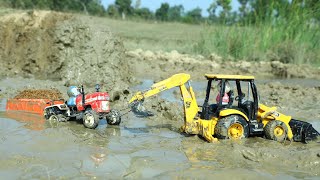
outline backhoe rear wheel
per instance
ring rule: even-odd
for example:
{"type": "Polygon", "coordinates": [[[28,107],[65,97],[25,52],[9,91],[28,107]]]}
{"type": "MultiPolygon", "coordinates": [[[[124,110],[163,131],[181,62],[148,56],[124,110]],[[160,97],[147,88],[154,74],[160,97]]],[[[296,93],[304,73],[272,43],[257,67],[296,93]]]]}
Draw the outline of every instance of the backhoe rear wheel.
{"type": "Polygon", "coordinates": [[[266,126],[264,128],[265,137],[268,139],[274,140],[280,142],[281,142],[285,141],[287,137],[288,129],[285,123],[281,121],[277,120],[273,120],[273,121],[268,122],[266,126]]]}
{"type": "Polygon", "coordinates": [[[249,134],[249,131],[248,124],[245,119],[241,116],[237,115],[231,115],[222,118],[218,120],[218,122],[215,127],[215,135],[220,139],[238,139],[247,138],[249,134]]]}

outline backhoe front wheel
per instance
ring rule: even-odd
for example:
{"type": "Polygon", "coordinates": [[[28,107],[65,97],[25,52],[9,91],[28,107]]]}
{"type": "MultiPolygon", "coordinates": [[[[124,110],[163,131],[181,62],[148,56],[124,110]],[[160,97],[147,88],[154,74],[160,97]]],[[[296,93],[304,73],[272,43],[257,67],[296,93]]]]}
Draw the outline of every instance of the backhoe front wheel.
{"type": "Polygon", "coordinates": [[[265,137],[268,139],[273,140],[280,142],[284,142],[287,137],[288,129],[285,123],[281,121],[277,120],[273,120],[273,121],[268,122],[266,126],[264,128],[265,137]]]}
{"type": "Polygon", "coordinates": [[[243,117],[242,117],[238,115],[231,115],[222,118],[218,120],[218,122],[215,127],[215,135],[220,139],[238,139],[247,138],[249,134],[249,131],[248,124],[243,117]]]}
{"type": "Polygon", "coordinates": [[[83,125],[87,128],[94,129],[98,126],[99,122],[99,117],[96,112],[90,109],[91,110],[86,110],[83,116],[83,125]]]}

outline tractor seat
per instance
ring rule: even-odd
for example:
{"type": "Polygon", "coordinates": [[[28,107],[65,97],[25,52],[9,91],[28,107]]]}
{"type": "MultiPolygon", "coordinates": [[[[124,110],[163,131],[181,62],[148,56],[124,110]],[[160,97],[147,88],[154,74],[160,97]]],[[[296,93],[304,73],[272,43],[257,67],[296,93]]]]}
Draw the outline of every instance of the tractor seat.
{"type": "Polygon", "coordinates": [[[76,106],[76,97],[70,97],[67,101],[67,105],[73,107],[71,106],[76,106]]]}

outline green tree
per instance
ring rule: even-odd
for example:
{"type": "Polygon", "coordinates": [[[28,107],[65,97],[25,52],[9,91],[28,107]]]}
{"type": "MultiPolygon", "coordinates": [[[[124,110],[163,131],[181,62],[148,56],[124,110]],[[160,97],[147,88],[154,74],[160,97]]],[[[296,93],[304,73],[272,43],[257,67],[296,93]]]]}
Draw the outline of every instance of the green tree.
{"type": "Polygon", "coordinates": [[[184,8],[183,5],[175,5],[177,6],[173,6],[169,8],[168,13],[168,20],[171,21],[180,21],[183,13],[184,12],[184,8]]]}
{"type": "Polygon", "coordinates": [[[79,0],[86,3],[82,3],[83,8],[84,12],[94,15],[98,15],[101,16],[105,15],[106,12],[104,8],[100,2],[99,0],[79,0]]]}
{"type": "Polygon", "coordinates": [[[132,9],[133,9],[131,6],[131,2],[132,4],[131,0],[116,0],[115,3],[115,4],[117,7],[119,12],[122,16],[122,17],[124,20],[127,14],[131,14],[132,13],[132,9]]]}
{"type": "Polygon", "coordinates": [[[248,18],[247,16],[249,12],[248,5],[249,0],[238,0],[241,6],[239,8],[239,18],[242,23],[244,23],[248,18]]]}
{"type": "Polygon", "coordinates": [[[208,19],[210,20],[208,21],[215,22],[219,19],[218,18],[216,15],[216,11],[218,6],[216,2],[214,0],[214,2],[210,4],[209,9],[208,7],[207,11],[209,14],[208,19]]]}
{"type": "Polygon", "coordinates": [[[185,17],[184,18],[184,22],[188,23],[192,23],[192,24],[196,23],[200,23],[202,19],[202,14],[201,16],[202,9],[198,7],[194,9],[187,12],[185,17]]]}
{"type": "Polygon", "coordinates": [[[153,13],[147,8],[137,8],[139,9],[134,9],[134,15],[143,19],[148,20],[153,19],[153,13]]]}
{"type": "Polygon", "coordinates": [[[168,15],[169,9],[170,7],[168,3],[162,3],[159,9],[157,9],[155,14],[156,18],[157,19],[163,21],[167,21],[168,19],[168,15]]]}
{"type": "Polygon", "coordinates": [[[222,8],[222,10],[219,15],[220,20],[225,23],[227,23],[228,19],[230,16],[231,4],[231,0],[217,0],[216,2],[218,3],[216,4],[222,8]]]}
{"type": "Polygon", "coordinates": [[[107,9],[106,12],[108,16],[113,17],[117,17],[119,14],[118,10],[116,5],[112,4],[110,4],[107,9]]]}

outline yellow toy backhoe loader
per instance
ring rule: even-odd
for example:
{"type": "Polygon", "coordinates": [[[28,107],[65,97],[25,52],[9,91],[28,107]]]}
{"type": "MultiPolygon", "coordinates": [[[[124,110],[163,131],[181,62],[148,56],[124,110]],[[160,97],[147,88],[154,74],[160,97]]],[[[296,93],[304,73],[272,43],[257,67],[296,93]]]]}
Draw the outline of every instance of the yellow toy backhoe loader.
{"type": "Polygon", "coordinates": [[[315,140],[320,134],[314,129],[310,123],[305,122],[293,119],[289,116],[280,113],[276,111],[276,107],[268,107],[262,104],[258,104],[258,95],[253,76],[230,75],[208,74],[204,74],[208,81],[205,100],[202,106],[198,106],[196,98],[193,89],[190,84],[190,75],[182,73],[176,74],[169,78],[152,85],[150,89],[142,92],[138,92],[130,99],[129,103],[131,108],[134,113],[148,115],[148,110],[147,112],[141,103],[147,98],[174,87],[179,87],[183,101],[184,113],[184,123],[180,131],[190,134],[200,135],[210,142],[218,141],[216,139],[236,139],[245,138],[249,136],[264,136],[268,139],[275,140],[281,142],[286,140],[300,141],[305,143],[311,140],[315,140]],[[210,94],[214,92],[213,82],[218,81],[217,102],[210,104],[210,94]],[[230,84],[234,85],[235,89],[229,88],[230,84]],[[224,97],[228,95],[227,99],[224,97]]]}

